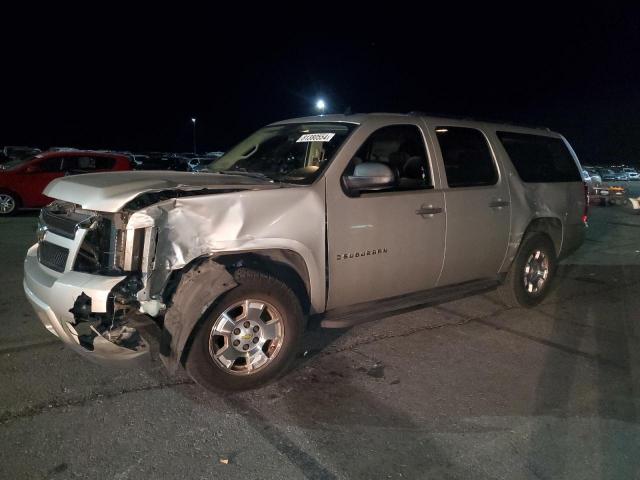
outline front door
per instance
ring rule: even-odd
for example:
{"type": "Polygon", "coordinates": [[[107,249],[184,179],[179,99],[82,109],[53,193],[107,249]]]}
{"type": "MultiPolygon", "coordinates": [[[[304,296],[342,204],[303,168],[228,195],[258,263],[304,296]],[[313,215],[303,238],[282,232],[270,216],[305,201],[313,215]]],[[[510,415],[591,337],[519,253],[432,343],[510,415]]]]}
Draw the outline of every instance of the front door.
{"type": "Polygon", "coordinates": [[[443,193],[438,184],[434,185],[432,163],[427,153],[422,129],[416,124],[401,125],[360,127],[350,142],[357,142],[347,167],[336,175],[327,177],[326,191],[327,203],[328,264],[329,276],[327,308],[330,309],[428,289],[434,287],[441,272],[443,262],[446,218],[443,193]],[[363,191],[358,193],[350,192],[337,175],[349,175],[356,165],[365,162],[378,162],[389,166],[396,175],[396,183],[393,187],[377,191],[363,191]]]}

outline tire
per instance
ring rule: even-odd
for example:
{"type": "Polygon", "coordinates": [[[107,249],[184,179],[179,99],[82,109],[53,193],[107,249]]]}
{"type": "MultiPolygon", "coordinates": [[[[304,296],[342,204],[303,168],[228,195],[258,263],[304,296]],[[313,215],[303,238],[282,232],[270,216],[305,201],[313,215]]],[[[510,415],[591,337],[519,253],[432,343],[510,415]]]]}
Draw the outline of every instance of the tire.
{"type": "Polygon", "coordinates": [[[10,192],[0,191],[0,216],[10,216],[16,214],[20,206],[20,200],[18,196],[10,192]]]}
{"type": "Polygon", "coordinates": [[[287,371],[298,353],[304,327],[304,316],[299,300],[290,288],[272,276],[258,271],[241,268],[233,273],[238,286],[224,294],[207,316],[195,336],[185,364],[188,373],[195,382],[212,391],[254,389],[278,378],[287,371]]]}
{"type": "Polygon", "coordinates": [[[553,244],[547,235],[539,233],[530,233],[525,236],[517,255],[508,273],[503,285],[499,288],[502,300],[508,307],[531,307],[540,303],[548,293],[550,284],[554,278],[557,265],[556,253],[553,244]],[[531,269],[539,266],[538,272],[547,272],[542,274],[543,278],[542,283],[538,283],[541,273],[531,274],[526,279],[525,274],[527,265],[531,269]],[[540,252],[537,258],[536,253],[540,252]]]}

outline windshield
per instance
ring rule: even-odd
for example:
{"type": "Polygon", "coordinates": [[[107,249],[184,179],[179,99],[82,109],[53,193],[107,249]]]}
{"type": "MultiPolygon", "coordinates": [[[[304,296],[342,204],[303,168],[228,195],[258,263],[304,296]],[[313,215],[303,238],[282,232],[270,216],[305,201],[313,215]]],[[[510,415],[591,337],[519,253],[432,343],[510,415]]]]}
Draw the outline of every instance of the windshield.
{"type": "Polygon", "coordinates": [[[276,125],[262,128],[237,145],[209,166],[206,171],[217,173],[245,174],[257,177],[263,177],[270,180],[294,183],[310,184],[316,179],[332,159],[338,149],[356,126],[355,124],[337,123],[315,123],[307,123],[276,125]]]}

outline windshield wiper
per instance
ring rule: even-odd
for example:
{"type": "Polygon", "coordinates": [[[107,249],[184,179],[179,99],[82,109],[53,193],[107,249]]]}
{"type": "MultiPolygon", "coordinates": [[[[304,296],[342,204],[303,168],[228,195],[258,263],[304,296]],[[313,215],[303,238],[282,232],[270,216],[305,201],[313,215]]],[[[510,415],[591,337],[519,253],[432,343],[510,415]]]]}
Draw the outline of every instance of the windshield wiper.
{"type": "Polygon", "coordinates": [[[244,170],[222,170],[214,173],[229,175],[237,175],[266,180],[271,182],[275,181],[271,177],[259,172],[251,172],[244,170]]]}

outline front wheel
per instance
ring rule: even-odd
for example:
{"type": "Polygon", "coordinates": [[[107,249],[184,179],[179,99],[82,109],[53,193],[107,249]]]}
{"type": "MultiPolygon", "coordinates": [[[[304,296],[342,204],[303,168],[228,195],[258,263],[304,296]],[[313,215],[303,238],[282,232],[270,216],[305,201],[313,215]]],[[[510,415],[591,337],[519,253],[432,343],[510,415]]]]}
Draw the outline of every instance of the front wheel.
{"type": "Polygon", "coordinates": [[[548,293],[549,286],[555,274],[557,262],[554,246],[548,236],[540,233],[533,233],[525,236],[518,253],[508,273],[504,283],[500,288],[502,300],[509,306],[517,306],[530,307],[539,304],[548,293]]]}
{"type": "Polygon", "coordinates": [[[286,371],[297,354],[303,331],[303,313],[299,301],[290,288],[270,275],[247,269],[239,269],[233,274],[238,286],[224,295],[208,316],[196,334],[186,362],[187,373],[199,384],[210,390],[241,390],[259,387],[278,377],[286,371]]]}

